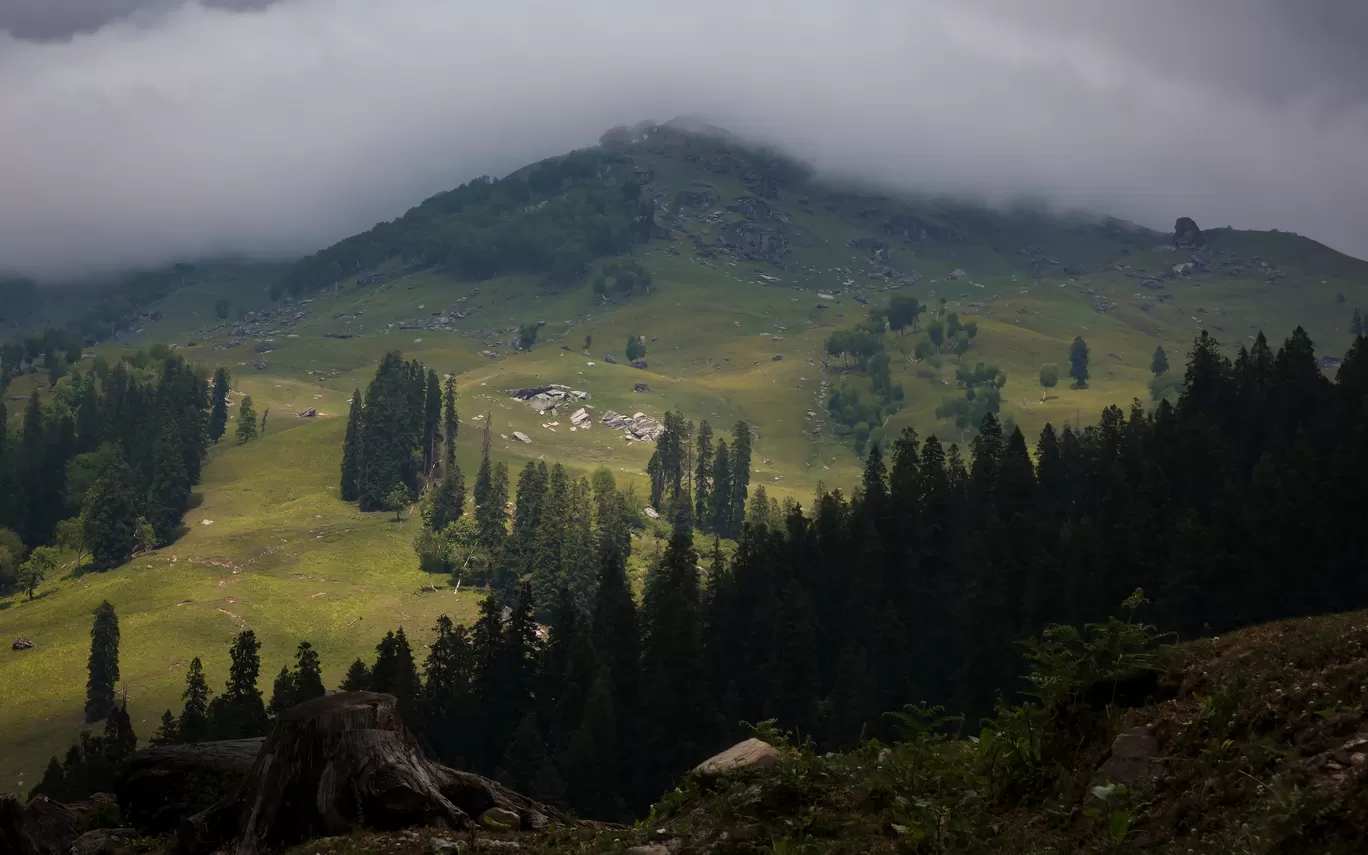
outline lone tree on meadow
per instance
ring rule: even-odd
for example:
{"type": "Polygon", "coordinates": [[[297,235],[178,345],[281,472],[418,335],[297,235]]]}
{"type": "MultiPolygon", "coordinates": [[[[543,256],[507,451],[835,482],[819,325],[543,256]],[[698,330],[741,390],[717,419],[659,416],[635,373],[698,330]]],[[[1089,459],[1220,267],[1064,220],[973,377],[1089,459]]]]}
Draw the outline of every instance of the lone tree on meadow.
{"type": "Polygon", "coordinates": [[[1060,377],[1060,373],[1057,364],[1051,363],[1042,366],[1039,377],[1040,384],[1043,388],[1042,398],[1041,401],[1045,401],[1050,390],[1056,387],[1060,377]]]}
{"type": "Polygon", "coordinates": [[[341,499],[349,502],[356,501],[360,496],[359,481],[361,460],[360,456],[362,405],[360,391],[356,388],[352,396],[344,441],[341,469],[341,499]]]}
{"type": "Polygon", "coordinates": [[[30,602],[34,599],[36,588],[55,571],[57,566],[55,549],[47,546],[40,546],[33,549],[28,559],[20,568],[19,577],[30,602]]]}
{"type": "Polygon", "coordinates": [[[245,443],[257,437],[257,420],[251,397],[244,397],[239,410],[237,422],[236,437],[239,443],[245,443]]]}
{"type": "Polygon", "coordinates": [[[1162,375],[1169,370],[1169,364],[1166,353],[1162,345],[1158,345],[1154,353],[1151,366],[1152,373],[1157,377],[1162,375]]]}
{"type": "Polygon", "coordinates": [[[1087,381],[1089,376],[1088,365],[1089,352],[1085,340],[1080,336],[1076,336],[1069,350],[1070,371],[1069,376],[1074,379],[1074,388],[1079,389],[1087,388],[1087,381]]]}
{"type": "Polygon", "coordinates": [[[91,632],[91,647],[88,665],[87,697],[85,707],[86,722],[94,722],[105,718],[115,709],[115,686],[119,679],[119,650],[120,634],[117,616],[113,607],[108,601],[104,601],[94,610],[94,620],[91,632]]]}
{"type": "Polygon", "coordinates": [[[635,335],[630,335],[626,345],[626,357],[629,362],[644,358],[647,351],[643,336],[635,335]]]}
{"type": "Polygon", "coordinates": [[[519,326],[519,345],[520,349],[531,350],[537,338],[540,324],[534,321],[524,323],[519,326]]]}
{"type": "Polygon", "coordinates": [[[396,515],[395,519],[396,523],[402,521],[402,511],[409,504],[410,496],[408,489],[402,482],[395,482],[390,488],[385,498],[385,508],[394,511],[396,515]]]}

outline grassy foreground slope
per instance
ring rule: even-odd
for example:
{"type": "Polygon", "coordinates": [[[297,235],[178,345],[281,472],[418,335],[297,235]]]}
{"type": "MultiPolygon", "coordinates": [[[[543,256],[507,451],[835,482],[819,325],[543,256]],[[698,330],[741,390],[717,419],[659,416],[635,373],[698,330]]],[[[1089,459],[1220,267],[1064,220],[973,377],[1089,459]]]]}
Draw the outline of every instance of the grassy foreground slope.
{"type": "MultiPolygon", "coordinates": [[[[1218,638],[1158,650],[1155,674],[1085,686],[1056,704],[1002,712],[973,740],[948,739],[934,730],[910,727],[904,742],[817,757],[810,749],[786,747],[776,768],[705,785],[688,777],[656,806],[650,818],[631,829],[520,836],[520,851],[535,853],[823,853],[1014,853],[1023,854],[1149,852],[1171,855],[1344,855],[1359,852],[1368,829],[1368,723],[1363,710],[1368,682],[1368,614],[1357,612],[1257,626],[1218,638]]],[[[404,855],[436,850],[428,840],[452,835],[427,829],[326,839],[291,849],[292,855],[404,855]]]]}

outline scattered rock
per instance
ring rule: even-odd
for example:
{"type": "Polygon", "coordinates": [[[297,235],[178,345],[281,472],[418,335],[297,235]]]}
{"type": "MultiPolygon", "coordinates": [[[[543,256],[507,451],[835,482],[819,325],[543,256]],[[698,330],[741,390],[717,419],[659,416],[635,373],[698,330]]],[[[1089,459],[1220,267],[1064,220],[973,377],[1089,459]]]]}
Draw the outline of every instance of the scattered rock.
{"type": "Polygon", "coordinates": [[[604,361],[610,364],[618,364],[612,354],[607,354],[604,359],[604,361]]]}
{"type": "Polygon", "coordinates": [[[479,823],[484,827],[497,829],[516,830],[520,828],[520,818],[516,812],[495,806],[479,816],[479,823]]]}
{"type": "Polygon", "coordinates": [[[209,526],[214,524],[214,521],[206,518],[201,520],[201,526],[209,526]]]}
{"type": "Polygon", "coordinates": [[[637,413],[630,417],[624,416],[610,410],[601,417],[601,422],[610,428],[622,430],[628,439],[655,442],[663,432],[664,428],[661,422],[642,413],[637,413]]]}
{"type": "Polygon", "coordinates": [[[774,362],[781,361],[783,357],[781,356],[783,355],[777,355],[773,356],[771,361],[774,362]]]}
{"type": "Polygon", "coordinates": [[[635,383],[634,386],[634,392],[642,393],[646,393],[650,391],[648,384],[644,383],[635,383]]]}
{"type": "Polygon", "coordinates": [[[450,855],[467,851],[469,845],[464,841],[456,841],[440,837],[433,837],[428,840],[424,850],[426,855],[450,855]]]}
{"type": "Polygon", "coordinates": [[[1155,774],[1155,762],[1160,750],[1157,740],[1147,727],[1136,727],[1119,734],[1113,741],[1108,757],[1093,775],[1092,785],[1119,784],[1132,787],[1153,782],[1155,774]]]}
{"type": "Polygon", "coordinates": [[[968,274],[963,268],[955,268],[948,276],[953,280],[958,280],[966,278],[968,274]]]}
{"type": "Polygon", "coordinates": [[[638,358],[630,363],[632,367],[639,369],[646,369],[648,366],[646,359],[638,358]]]}
{"type": "Polygon", "coordinates": [[[581,427],[591,423],[590,417],[584,408],[581,408],[571,415],[570,420],[575,427],[581,427]]]}
{"type": "Polygon", "coordinates": [[[253,353],[263,354],[269,352],[273,349],[270,343],[266,342],[259,342],[253,346],[253,353]]]}
{"type": "Polygon", "coordinates": [[[779,751],[762,740],[751,738],[739,743],[712,757],[695,767],[694,773],[705,779],[713,779],[746,770],[762,770],[774,767],[779,762],[779,751]]]}
{"type": "Polygon", "coordinates": [[[254,369],[259,370],[265,370],[268,366],[267,360],[254,360],[253,365],[254,369]]]}
{"type": "Polygon", "coordinates": [[[317,409],[311,407],[297,414],[302,418],[312,418],[318,415],[317,409]]]}
{"type": "Polygon", "coordinates": [[[36,645],[32,640],[21,637],[15,639],[12,645],[12,650],[17,651],[21,651],[33,649],[36,645]]]}
{"type": "Polygon", "coordinates": [[[519,431],[514,431],[512,434],[512,438],[517,441],[524,443],[531,444],[530,438],[525,434],[519,431]]]}
{"type": "Polygon", "coordinates": [[[653,520],[656,520],[660,518],[660,514],[653,508],[649,507],[645,507],[643,511],[647,517],[653,520]]]}

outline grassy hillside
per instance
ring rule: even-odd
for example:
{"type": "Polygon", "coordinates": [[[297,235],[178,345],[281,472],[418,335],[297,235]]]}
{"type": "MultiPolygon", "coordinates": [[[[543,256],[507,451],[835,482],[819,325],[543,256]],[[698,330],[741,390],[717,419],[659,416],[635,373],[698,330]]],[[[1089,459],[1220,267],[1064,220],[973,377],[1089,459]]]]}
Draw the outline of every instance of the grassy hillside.
{"type": "MultiPolygon", "coordinates": [[[[458,379],[463,426],[460,463],[473,475],[483,414],[494,420],[494,453],[515,468],[527,459],[559,460],[584,473],[600,465],[638,486],[651,450],[601,426],[573,432],[506,396],[507,389],[558,382],[588,392],[594,413],[678,410],[723,430],[743,419],[756,430],[752,485],[806,502],[820,482],[849,489],[861,463],[826,413],[827,391],[842,380],[868,390],[869,380],[825,359],[824,340],[899,293],[977,321],[980,331],[967,355],[917,363],[910,356],[918,336],[888,334],[893,380],[905,387],[906,401],[882,428],[887,437],[907,426],[959,442],[962,433],[934,412],[955,390],[955,369],[985,361],[1007,373],[1001,409],[1031,437],[1047,422],[1090,421],[1108,404],[1148,401],[1149,355],[1161,343],[1178,369],[1194,334],[1206,327],[1232,349],[1263,329],[1276,341],[1302,323],[1325,355],[1339,354],[1354,306],[1368,308],[1368,265],[1291,234],[1208,230],[1202,250],[1174,250],[1169,237],[1114,221],[1060,217],[1029,209],[1003,212],[822,184],[781,158],[667,127],[613,146],[621,161],[583,181],[640,181],[654,216],[655,236],[625,253],[653,274],[649,295],[596,295],[590,284],[606,259],[595,259],[577,281],[525,271],[476,281],[464,271],[395,254],[296,297],[269,298],[281,268],[223,265],[139,280],[152,302],[132,301],[137,321],[93,350],[109,359],[161,342],[201,365],[228,367],[237,389],[271,412],[267,438],[242,448],[226,441],[213,449],[183,539],[113,572],[48,580],[32,604],[17,595],[0,600],[0,638],[29,637],[39,646],[29,653],[0,652],[0,782],[26,790],[49,755],[63,750],[79,729],[90,611],[102,599],[113,601],[123,620],[123,683],[144,739],[163,708],[175,705],[188,658],[203,655],[214,687],[225,678],[227,641],[243,625],[262,638],[265,683],[305,637],[321,650],[330,684],[386,630],[402,623],[422,642],[436,614],[472,615],[474,598],[426,591],[409,544],[416,524],[361,514],[337,499],[337,468],[348,395],[367,382],[380,355],[394,348],[458,379]],[[1067,346],[1079,334],[1092,349],[1092,382],[1082,391],[1060,384],[1044,401],[1036,377],[1046,361],[1067,369],[1067,346]],[[518,324],[545,321],[530,353],[507,345],[518,324]],[[648,368],[627,366],[623,347],[631,335],[646,336],[648,368]],[[226,321],[215,314],[220,299],[231,300],[226,321]],[[530,446],[507,440],[516,430],[531,437],[530,446]],[[311,406],[321,413],[312,421],[294,415],[311,406]]],[[[44,375],[19,375],[7,393],[12,421],[32,388],[48,391],[44,375]]]]}

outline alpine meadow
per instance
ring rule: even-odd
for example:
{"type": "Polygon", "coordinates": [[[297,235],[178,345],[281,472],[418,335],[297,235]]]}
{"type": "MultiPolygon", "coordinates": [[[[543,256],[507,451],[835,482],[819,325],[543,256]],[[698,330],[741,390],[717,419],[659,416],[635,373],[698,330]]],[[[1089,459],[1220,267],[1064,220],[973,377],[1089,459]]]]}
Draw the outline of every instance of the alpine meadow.
{"type": "Polygon", "coordinates": [[[325,852],[942,853],[977,852],[1352,853],[1368,833],[1368,611],[1362,520],[1368,519],[1368,263],[1293,232],[1243,230],[1171,212],[1172,230],[1035,203],[996,205],[829,175],[778,149],[694,119],[613,127],[596,144],[432,195],[402,215],[297,259],[214,257],[60,283],[0,278],[0,635],[0,791],[0,850],[37,855],[101,834],[112,852],[325,852]]]}

